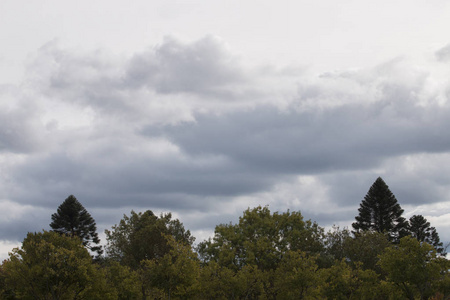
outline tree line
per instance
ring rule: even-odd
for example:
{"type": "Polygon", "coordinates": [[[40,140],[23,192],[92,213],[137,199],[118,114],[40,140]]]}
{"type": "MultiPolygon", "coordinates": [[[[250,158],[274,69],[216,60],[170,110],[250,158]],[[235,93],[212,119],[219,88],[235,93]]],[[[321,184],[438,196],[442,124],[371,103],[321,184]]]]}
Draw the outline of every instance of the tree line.
{"type": "Polygon", "coordinates": [[[215,227],[214,236],[194,246],[194,238],[178,219],[173,219],[170,213],[157,216],[151,210],[126,215],[106,233],[106,244],[104,249],[100,244],[94,219],[73,195],[69,196],[51,217],[50,231],[28,233],[20,248],[13,249],[0,268],[0,287],[1,299],[450,299],[450,264],[436,230],[423,216],[417,215],[407,220],[402,216],[403,210],[383,179],[377,178],[362,201],[351,230],[335,227],[327,232],[315,222],[304,219],[300,211],[271,212],[267,206],[246,209],[236,224],[220,224],[215,227]]]}

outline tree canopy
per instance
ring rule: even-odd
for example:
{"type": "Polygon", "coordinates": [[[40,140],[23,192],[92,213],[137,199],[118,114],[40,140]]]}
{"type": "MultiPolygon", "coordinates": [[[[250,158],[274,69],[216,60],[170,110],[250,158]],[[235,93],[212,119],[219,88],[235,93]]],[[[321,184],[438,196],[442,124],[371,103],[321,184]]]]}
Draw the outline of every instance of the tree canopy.
{"type": "Polygon", "coordinates": [[[250,208],[244,211],[238,223],[220,224],[215,227],[214,236],[193,247],[194,238],[178,219],[173,219],[170,213],[158,216],[149,210],[124,216],[117,225],[105,231],[107,239],[106,256],[93,260],[88,250],[90,241],[94,243],[95,223],[75,197],[69,196],[52,217],[54,231],[28,234],[20,248],[13,249],[9,256],[0,266],[0,299],[160,299],[272,299],[406,299],[450,299],[450,266],[436,231],[423,216],[412,216],[409,223],[400,215],[403,211],[382,179],[378,177],[361,204],[353,232],[335,226],[325,234],[323,228],[311,220],[305,220],[300,211],[271,212],[267,206],[250,208]],[[94,227],[94,234],[89,232],[94,227]]]}
{"type": "Polygon", "coordinates": [[[410,299],[417,299],[415,295],[420,295],[420,299],[428,299],[435,294],[437,290],[441,289],[448,292],[450,287],[449,277],[450,261],[436,255],[436,251],[432,246],[427,243],[421,243],[413,237],[408,236],[401,239],[399,245],[395,247],[389,247],[380,255],[380,259],[378,263],[387,274],[387,278],[399,286],[403,291],[406,297],[410,299]]]}
{"type": "Polygon", "coordinates": [[[359,214],[355,217],[356,221],[352,224],[354,232],[367,231],[368,230],[387,234],[391,241],[397,241],[402,237],[407,235],[408,224],[406,220],[402,215],[404,211],[400,206],[396,198],[382,178],[378,177],[371,187],[362,201],[358,210],[359,214]]]}
{"type": "Polygon", "coordinates": [[[216,226],[214,237],[199,244],[196,253],[192,247],[193,238],[178,219],[173,220],[170,214],[157,216],[150,211],[139,213],[132,211],[130,216],[126,216],[107,233],[106,257],[100,260],[93,260],[77,236],[53,232],[29,233],[20,249],[14,249],[7,260],[0,266],[0,299],[197,299],[201,300],[222,299],[403,299],[447,299],[450,295],[449,261],[438,255],[433,246],[410,235],[395,243],[391,242],[386,234],[372,230],[362,231],[352,236],[349,230],[336,227],[326,234],[316,223],[304,219],[300,212],[270,212],[269,208],[259,206],[245,211],[237,224],[223,224],[216,226]]]}
{"type": "Polygon", "coordinates": [[[225,266],[235,269],[239,269],[246,265],[250,264],[254,265],[263,270],[275,269],[287,251],[295,251],[299,250],[315,254],[321,252],[323,248],[323,229],[314,222],[308,220],[304,220],[300,212],[271,213],[268,207],[264,207],[258,206],[258,207],[244,211],[243,216],[239,218],[239,223],[234,225],[230,224],[224,224],[216,226],[213,239],[200,243],[198,249],[201,256],[206,260],[214,260],[225,266]]]}
{"type": "Polygon", "coordinates": [[[6,283],[16,299],[92,299],[96,298],[109,299],[110,295],[106,288],[106,281],[102,280],[102,274],[93,263],[90,255],[77,237],[71,237],[53,232],[44,231],[37,233],[29,233],[22,243],[22,247],[14,249],[9,255],[9,259],[3,263],[3,271],[6,278],[6,283]]]}
{"type": "Polygon", "coordinates": [[[124,215],[123,219],[116,225],[112,226],[112,230],[105,230],[107,242],[106,250],[107,256],[134,269],[139,269],[142,260],[160,258],[169,252],[170,246],[167,242],[165,235],[170,235],[177,241],[183,242],[192,245],[194,239],[191,235],[189,230],[185,230],[183,224],[177,219],[173,219],[170,213],[162,215],[158,217],[152,211],[148,210],[143,213],[131,211],[130,216],[124,215]]]}
{"type": "Polygon", "coordinates": [[[83,206],[73,195],[70,195],[58,208],[56,213],[52,214],[50,226],[55,232],[73,237],[76,236],[80,238],[84,246],[99,256],[103,253],[102,246],[98,244],[101,242],[98,236],[95,220],[91,216],[87,210],[83,206]]]}

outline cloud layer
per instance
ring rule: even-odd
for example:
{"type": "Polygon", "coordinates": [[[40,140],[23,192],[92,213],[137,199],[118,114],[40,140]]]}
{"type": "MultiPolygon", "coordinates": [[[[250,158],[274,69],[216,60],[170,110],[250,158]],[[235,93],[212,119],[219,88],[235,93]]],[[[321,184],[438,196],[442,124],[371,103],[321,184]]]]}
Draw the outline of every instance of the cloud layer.
{"type": "MultiPolygon", "coordinates": [[[[190,229],[201,234],[212,231],[215,224],[234,220],[248,206],[269,204],[273,210],[299,210],[322,225],[350,224],[360,202],[377,175],[383,177],[408,213],[424,205],[447,205],[450,188],[450,172],[443,167],[450,162],[450,139],[448,135],[450,107],[448,100],[450,83],[443,75],[448,75],[448,46],[436,51],[434,60],[423,66],[414,64],[407,58],[398,58],[367,68],[316,74],[303,67],[266,65],[249,67],[230,51],[225,43],[217,37],[208,36],[188,43],[167,37],[159,44],[126,57],[111,54],[104,50],[85,52],[64,48],[54,41],[42,46],[28,66],[26,79],[21,86],[0,86],[0,170],[0,204],[18,211],[33,211],[38,217],[31,224],[28,214],[4,212],[2,228],[17,228],[0,232],[0,240],[21,240],[28,230],[47,228],[52,211],[70,194],[74,194],[87,209],[99,213],[94,217],[101,226],[109,226],[120,221],[112,218],[134,210],[172,211],[190,229]]],[[[437,215],[433,215],[439,229],[450,229],[437,215]]]]}

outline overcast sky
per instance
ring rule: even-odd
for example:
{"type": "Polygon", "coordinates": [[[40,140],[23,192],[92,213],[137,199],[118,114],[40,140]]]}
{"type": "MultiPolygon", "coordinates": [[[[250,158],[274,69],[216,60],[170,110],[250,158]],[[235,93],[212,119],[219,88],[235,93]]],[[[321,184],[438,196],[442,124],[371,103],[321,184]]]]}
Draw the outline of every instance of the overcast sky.
{"type": "Polygon", "coordinates": [[[396,196],[407,217],[421,213],[435,226],[444,242],[450,242],[450,26],[450,3],[446,0],[422,1],[311,0],[281,1],[250,0],[202,1],[177,0],[93,1],[44,1],[0,0],[0,257],[5,258],[11,249],[20,244],[27,232],[48,229],[52,214],[68,195],[74,194],[95,219],[104,244],[104,232],[131,211],[172,212],[199,241],[211,236],[216,225],[236,221],[245,209],[267,204],[272,211],[298,211],[327,229],[332,225],[351,226],[361,201],[376,178],[381,175],[396,196]]]}

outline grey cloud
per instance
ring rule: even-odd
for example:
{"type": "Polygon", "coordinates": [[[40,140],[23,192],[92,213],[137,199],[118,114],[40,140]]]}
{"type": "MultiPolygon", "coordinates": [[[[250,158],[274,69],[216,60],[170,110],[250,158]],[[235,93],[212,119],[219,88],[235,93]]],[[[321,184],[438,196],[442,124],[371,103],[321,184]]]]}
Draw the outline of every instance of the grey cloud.
{"type": "MultiPolygon", "coordinates": [[[[428,175],[429,181],[418,182],[421,177],[408,177],[400,160],[403,156],[447,153],[450,149],[450,138],[446,133],[450,125],[448,105],[435,104],[433,97],[425,92],[426,74],[410,72],[398,62],[391,62],[369,70],[323,74],[319,77],[291,72],[281,75],[267,67],[260,78],[257,73],[245,69],[214,39],[209,37],[196,42],[183,44],[175,40],[165,40],[161,45],[128,59],[109,58],[93,53],[82,55],[50,46],[42,49],[35,70],[34,88],[36,96],[60,103],[94,108],[96,114],[92,126],[87,129],[53,129],[55,134],[47,152],[33,153],[36,114],[28,108],[0,114],[2,147],[11,151],[28,151],[26,156],[8,167],[8,191],[4,198],[53,211],[69,194],[73,194],[90,210],[100,212],[104,206],[116,217],[119,210],[127,215],[131,209],[173,211],[182,216],[197,210],[205,214],[199,219],[190,216],[191,229],[213,229],[219,222],[228,222],[231,215],[218,218],[208,216],[207,212],[234,201],[239,197],[258,197],[260,193],[272,192],[277,183],[289,181],[299,175],[313,175],[322,182],[331,201],[343,208],[340,212],[318,212],[311,209],[307,193],[299,193],[303,207],[291,207],[304,213],[305,218],[328,223],[352,219],[360,202],[377,176],[377,167],[390,172],[386,180],[401,203],[411,204],[442,201],[450,183],[428,175]],[[155,116],[163,115],[163,109],[154,103],[176,106],[186,104],[177,113],[192,114],[188,122],[154,122],[155,116]],[[158,154],[152,153],[153,139],[169,140],[177,151],[164,150],[158,154]],[[235,90],[255,91],[252,105],[243,104],[235,90]],[[7,135],[3,129],[12,126],[14,135],[7,135]],[[429,102],[420,106],[421,97],[429,102]],[[258,78],[250,80],[249,73],[258,78]],[[204,110],[205,102],[211,105],[204,110]],[[279,97],[283,105],[276,103],[279,97]]],[[[98,214],[97,221],[103,224],[118,223],[107,212],[98,214]]],[[[20,235],[25,226],[17,231],[12,230],[8,239],[20,235]]],[[[441,174],[435,170],[431,174],[441,174]]]]}
{"type": "Polygon", "coordinates": [[[435,54],[437,59],[440,61],[448,61],[450,58],[450,44],[442,48],[437,51],[436,52],[435,54]]]}
{"type": "Polygon", "coordinates": [[[237,66],[237,61],[233,56],[225,51],[223,46],[217,39],[210,36],[190,44],[183,44],[174,39],[168,38],[159,46],[149,51],[134,56],[128,64],[125,81],[132,86],[146,86],[155,89],[157,92],[165,94],[176,93],[187,93],[204,94],[212,96],[230,97],[232,94],[229,88],[230,85],[245,81],[245,77],[241,70],[237,66]]]}
{"type": "Polygon", "coordinates": [[[137,114],[146,101],[142,97],[156,97],[152,93],[169,94],[185,93],[201,96],[202,101],[206,95],[210,100],[217,99],[234,99],[243,92],[235,85],[242,86],[248,81],[236,58],[229,53],[218,39],[210,36],[192,43],[184,44],[172,38],[166,38],[162,44],[145,52],[139,53],[128,59],[117,57],[111,57],[100,51],[82,54],[60,48],[57,42],[50,43],[42,47],[32,67],[32,80],[46,96],[65,102],[71,102],[94,107],[103,113],[130,114],[137,114]]]}
{"type": "Polygon", "coordinates": [[[51,215],[50,210],[45,210],[38,208],[31,208],[30,207],[22,209],[27,212],[11,219],[9,215],[8,217],[0,219],[0,228],[2,229],[0,232],[0,240],[15,241],[22,241],[25,237],[28,232],[34,232],[39,231],[43,229],[49,230],[49,226],[48,226],[51,221],[51,215]]]}
{"type": "Polygon", "coordinates": [[[99,110],[103,113],[111,113],[129,109],[129,105],[124,101],[121,80],[122,69],[124,62],[118,57],[111,57],[100,51],[96,51],[84,54],[61,48],[57,41],[45,44],[39,51],[36,57],[29,67],[29,79],[37,91],[41,93],[47,98],[54,99],[59,102],[67,102],[95,108],[99,110]]]}
{"type": "Polygon", "coordinates": [[[362,169],[376,165],[382,160],[388,157],[411,153],[426,152],[441,152],[450,150],[450,138],[444,133],[450,124],[447,117],[449,108],[414,108],[410,102],[399,100],[394,102],[347,105],[336,108],[306,112],[280,112],[274,109],[264,108],[222,116],[199,116],[196,123],[173,128],[165,132],[174,142],[192,155],[210,154],[215,155],[223,155],[247,167],[261,172],[301,174],[311,174],[334,170],[362,169]],[[413,112],[405,119],[404,110],[413,112]]]}
{"type": "Polygon", "coordinates": [[[5,86],[5,87],[0,86],[0,152],[23,153],[33,152],[39,148],[41,140],[43,126],[40,125],[37,119],[37,113],[33,110],[37,108],[33,104],[27,103],[21,99],[24,96],[15,88],[5,86]],[[16,101],[17,103],[9,107],[9,101],[16,101]],[[2,101],[6,104],[2,107],[2,101]]]}
{"type": "Polygon", "coordinates": [[[89,200],[94,206],[119,207],[126,205],[140,205],[147,203],[154,207],[174,209],[206,209],[214,204],[204,200],[207,196],[228,197],[258,191],[269,188],[273,179],[269,175],[256,177],[254,173],[232,162],[198,159],[192,157],[187,161],[176,158],[166,159],[148,157],[143,153],[132,158],[125,154],[101,159],[95,157],[78,159],[61,153],[55,153],[26,163],[12,171],[11,178],[18,187],[14,197],[16,201],[29,204],[36,203],[47,206],[54,206],[62,198],[68,194],[74,194],[89,200]]]}

